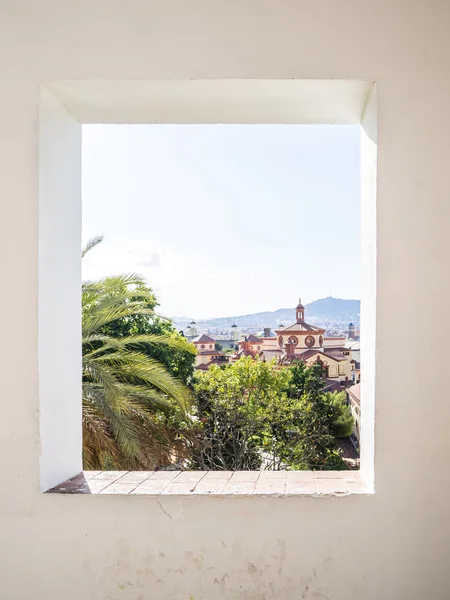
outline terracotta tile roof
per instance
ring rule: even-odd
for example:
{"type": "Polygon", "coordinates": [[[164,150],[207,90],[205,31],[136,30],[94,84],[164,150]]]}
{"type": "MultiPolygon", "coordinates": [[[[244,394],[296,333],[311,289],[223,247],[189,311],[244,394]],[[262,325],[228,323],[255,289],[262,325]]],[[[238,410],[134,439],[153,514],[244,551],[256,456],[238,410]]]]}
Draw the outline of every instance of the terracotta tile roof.
{"type": "Polygon", "coordinates": [[[202,334],[202,335],[192,340],[194,344],[201,343],[215,343],[215,340],[209,336],[205,334],[202,334]]]}
{"type": "Polygon", "coordinates": [[[254,335],[252,334],[250,334],[246,337],[245,341],[252,343],[261,343],[262,340],[254,335]]]}
{"type": "Polygon", "coordinates": [[[349,349],[345,347],[333,346],[325,346],[324,349],[324,351],[335,351],[351,353],[349,349]]]}
{"type": "Polygon", "coordinates": [[[323,391],[328,392],[341,391],[345,389],[341,384],[342,383],[338,380],[334,379],[325,379],[324,382],[324,386],[323,391]]]}
{"type": "Polygon", "coordinates": [[[228,360],[225,360],[217,358],[213,358],[210,362],[209,365],[214,364],[221,365],[228,364],[228,360]]]}
{"type": "Polygon", "coordinates": [[[197,370],[205,371],[208,370],[209,366],[212,363],[208,363],[206,364],[201,364],[196,367],[196,371],[197,370]]]}
{"type": "Polygon", "coordinates": [[[322,352],[320,350],[316,349],[317,350],[311,349],[309,350],[307,350],[299,355],[298,354],[298,358],[302,357],[302,360],[306,360],[312,356],[316,354],[322,354],[322,352]]]}
{"type": "Polygon", "coordinates": [[[349,359],[349,356],[344,356],[343,352],[342,354],[342,349],[338,348],[324,348],[323,353],[327,356],[338,362],[344,361],[349,359]]]}
{"type": "Polygon", "coordinates": [[[212,350],[203,350],[196,353],[199,355],[206,355],[223,356],[224,354],[224,353],[220,351],[212,350]]]}
{"type": "Polygon", "coordinates": [[[283,365],[287,365],[291,364],[296,361],[302,360],[301,355],[297,354],[293,354],[287,355],[285,354],[281,356],[280,360],[280,364],[283,365]]]}
{"type": "Polygon", "coordinates": [[[317,349],[310,349],[300,354],[286,355],[290,357],[290,363],[294,360],[307,360],[313,356],[317,354],[325,358],[330,358],[335,361],[339,362],[347,358],[342,356],[340,358],[337,353],[332,354],[325,351],[328,349],[324,349],[324,351],[317,349]]]}
{"type": "Polygon", "coordinates": [[[276,330],[276,332],[281,331],[284,333],[288,331],[290,332],[299,331],[304,331],[322,333],[326,331],[321,328],[313,326],[305,322],[299,323],[294,323],[286,327],[276,330]]]}

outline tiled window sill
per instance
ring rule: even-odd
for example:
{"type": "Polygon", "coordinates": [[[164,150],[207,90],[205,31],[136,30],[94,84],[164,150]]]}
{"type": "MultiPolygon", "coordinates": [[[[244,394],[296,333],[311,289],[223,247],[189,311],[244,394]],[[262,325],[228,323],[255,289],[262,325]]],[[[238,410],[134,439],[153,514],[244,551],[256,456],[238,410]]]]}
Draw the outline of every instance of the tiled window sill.
{"type": "Polygon", "coordinates": [[[215,496],[296,496],[300,495],[317,496],[331,495],[342,496],[369,493],[361,480],[359,471],[240,471],[236,472],[214,471],[203,472],[199,471],[162,471],[150,472],[136,471],[132,472],[120,471],[86,471],[50,490],[46,493],[71,494],[120,495],[167,495],[190,496],[206,495],[215,496]]]}

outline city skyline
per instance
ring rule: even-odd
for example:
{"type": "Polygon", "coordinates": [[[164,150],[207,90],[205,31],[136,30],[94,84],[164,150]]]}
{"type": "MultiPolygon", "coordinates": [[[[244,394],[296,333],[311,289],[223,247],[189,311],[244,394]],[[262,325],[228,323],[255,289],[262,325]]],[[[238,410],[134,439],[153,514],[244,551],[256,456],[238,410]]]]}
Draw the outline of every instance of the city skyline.
{"type": "MultiPolygon", "coordinates": [[[[211,321],[217,319],[241,318],[261,313],[276,313],[281,310],[295,310],[295,302],[290,305],[280,306],[271,310],[271,308],[263,311],[255,311],[250,313],[236,314],[231,314],[215,315],[208,317],[198,317],[195,315],[181,315],[175,314],[170,316],[179,321],[184,321],[193,319],[199,322],[211,321]]],[[[305,307],[312,303],[319,301],[330,299],[337,300],[360,301],[360,298],[336,298],[330,295],[326,297],[314,299],[309,302],[304,302],[305,307]]],[[[296,300],[301,300],[303,304],[303,299],[299,298],[296,300]]]]}
{"type": "Polygon", "coordinates": [[[95,278],[119,272],[138,272],[146,278],[160,300],[159,311],[164,315],[202,319],[275,310],[293,305],[301,294],[304,304],[323,297],[359,298],[359,229],[359,126],[252,125],[187,125],[115,126],[83,126],[83,242],[96,235],[104,235],[105,241],[83,260],[83,278],[95,278]]]}

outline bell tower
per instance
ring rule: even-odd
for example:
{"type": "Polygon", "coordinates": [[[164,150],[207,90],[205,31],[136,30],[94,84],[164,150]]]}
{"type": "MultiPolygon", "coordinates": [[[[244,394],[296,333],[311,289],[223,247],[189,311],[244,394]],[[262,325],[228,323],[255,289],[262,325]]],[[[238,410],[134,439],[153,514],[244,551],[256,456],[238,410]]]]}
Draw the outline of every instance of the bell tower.
{"type": "Polygon", "coordinates": [[[190,335],[193,339],[194,338],[198,336],[197,328],[196,327],[196,323],[193,319],[190,323],[188,328],[189,332],[189,337],[190,335]]]}
{"type": "Polygon", "coordinates": [[[301,323],[304,322],[304,311],[305,311],[304,307],[301,302],[301,298],[299,298],[299,303],[296,308],[296,319],[297,323],[301,323]]]}
{"type": "Polygon", "coordinates": [[[356,335],[355,326],[353,323],[350,323],[348,329],[348,338],[351,339],[356,339],[356,335]]]}

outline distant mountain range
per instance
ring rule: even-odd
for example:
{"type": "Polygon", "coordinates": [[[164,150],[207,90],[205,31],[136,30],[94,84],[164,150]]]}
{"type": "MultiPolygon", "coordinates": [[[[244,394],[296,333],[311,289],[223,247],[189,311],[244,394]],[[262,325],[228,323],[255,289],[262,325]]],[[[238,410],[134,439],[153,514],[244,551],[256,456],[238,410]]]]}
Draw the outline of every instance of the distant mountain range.
{"type": "MultiPolygon", "coordinates": [[[[346,328],[351,321],[359,328],[360,300],[333,298],[329,297],[314,301],[305,305],[305,320],[313,324],[346,328]]],[[[213,330],[228,330],[234,324],[243,329],[261,330],[265,327],[276,328],[281,324],[286,325],[295,321],[295,307],[290,308],[283,308],[273,311],[226,317],[221,317],[196,321],[198,331],[213,330]]],[[[174,317],[174,322],[177,328],[186,329],[192,319],[184,317],[174,317]]]]}

